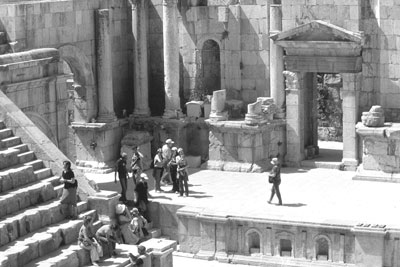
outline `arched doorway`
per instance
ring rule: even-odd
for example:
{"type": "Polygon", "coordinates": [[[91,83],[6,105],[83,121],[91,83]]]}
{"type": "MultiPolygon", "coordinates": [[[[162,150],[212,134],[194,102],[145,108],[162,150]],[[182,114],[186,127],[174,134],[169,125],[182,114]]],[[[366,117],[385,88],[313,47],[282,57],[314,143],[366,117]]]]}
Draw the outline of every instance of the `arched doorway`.
{"type": "Polygon", "coordinates": [[[97,96],[94,77],[91,64],[85,54],[78,48],[72,45],[65,45],[58,48],[63,65],[64,74],[70,75],[74,82],[71,82],[72,88],[68,88],[67,90],[71,90],[70,95],[74,102],[74,121],[81,122],[88,122],[97,116],[97,96]]]}
{"type": "Polygon", "coordinates": [[[217,42],[211,39],[204,41],[201,52],[202,70],[201,82],[199,86],[200,91],[204,92],[204,95],[212,95],[213,91],[220,90],[221,88],[221,65],[220,52],[220,48],[217,42]]]}

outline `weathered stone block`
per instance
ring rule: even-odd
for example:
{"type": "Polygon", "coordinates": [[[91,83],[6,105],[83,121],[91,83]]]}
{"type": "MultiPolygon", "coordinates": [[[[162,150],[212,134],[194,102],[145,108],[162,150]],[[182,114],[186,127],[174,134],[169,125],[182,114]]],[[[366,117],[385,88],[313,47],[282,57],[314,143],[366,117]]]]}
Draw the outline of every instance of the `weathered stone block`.
{"type": "Polygon", "coordinates": [[[238,150],[238,158],[240,161],[252,163],[254,160],[253,149],[251,148],[243,147],[239,147],[238,150]]]}

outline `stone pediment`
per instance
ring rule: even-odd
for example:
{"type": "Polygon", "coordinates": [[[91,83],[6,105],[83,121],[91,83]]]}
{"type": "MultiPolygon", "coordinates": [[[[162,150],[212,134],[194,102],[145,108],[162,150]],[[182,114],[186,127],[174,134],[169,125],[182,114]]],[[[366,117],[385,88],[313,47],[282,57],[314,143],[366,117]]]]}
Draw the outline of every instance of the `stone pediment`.
{"type": "Polygon", "coordinates": [[[275,41],[303,41],[326,42],[352,42],[356,43],[361,44],[362,40],[361,34],[357,32],[353,32],[345,29],[323,21],[319,20],[315,20],[284,32],[270,36],[275,41]]]}
{"type": "Polygon", "coordinates": [[[274,43],[284,48],[286,55],[307,56],[317,56],[340,57],[352,57],[361,55],[362,43],[363,38],[360,32],[353,32],[320,20],[311,21],[311,22],[283,32],[270,36],[274,43]]]}

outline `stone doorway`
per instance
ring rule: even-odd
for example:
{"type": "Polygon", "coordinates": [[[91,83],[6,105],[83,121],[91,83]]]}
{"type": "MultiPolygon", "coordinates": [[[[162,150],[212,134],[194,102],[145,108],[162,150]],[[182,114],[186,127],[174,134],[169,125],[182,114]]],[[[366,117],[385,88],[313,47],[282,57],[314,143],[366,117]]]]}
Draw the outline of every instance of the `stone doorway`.
{"type": "Polygon", "coordinates": [[[221,89],[221,65],[220,52],[220,48],[217,42],[213,40],[209,39],[210,40],[205,41],[202,48],[201,52],[202,72],[201,80],[199,86],[200,91],[205,93],[203,95],[212,95],[213,92],[221,89]]]}
{"type": "Polygon", "coordinates": [[[346,170],[356,170],[358,163],[358,142],[355,127],[358,117],[358,94],[361,84],[362,60],[361,54],[362,48],[362,37],[360,33],[352,32],[326,22],[317,20],[271,36],[275,44],[283,48],[284,52],[283,60],[286,71],[284,72],[286,87],[286,124],[287,151],[285,159],[285,163],[290,166],[300,166],[309,153],[318,153],[318,130],[316,106],[314,99],[316,99],[317,73],[336,73],[341,75],[343,86],[342,92],[343,124],[343,153],[341,159],[341,166],[346,170]]]}

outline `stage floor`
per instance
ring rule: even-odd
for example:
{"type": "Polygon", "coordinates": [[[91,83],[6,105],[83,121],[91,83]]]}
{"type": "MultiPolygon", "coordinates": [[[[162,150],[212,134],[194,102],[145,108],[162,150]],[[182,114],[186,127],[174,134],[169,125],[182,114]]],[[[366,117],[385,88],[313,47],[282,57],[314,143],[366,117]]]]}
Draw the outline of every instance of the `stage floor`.
{"type": "MultiPolygon", "coordinates": [[[[270,193],[270,185],[267,180],[267,173],[241,173],[191,169],[189,179],[189,197],[180,197],[176,194],[166,192],[160,193],[150,192],[153,196],[152,200],[164,203],[175,204],[203,209],[207,213],[215,213],[234,216],[284,221],[354,226],[359,223],[364,223],[386,225],[387,228],[400,228],[398,217],[400,213],[400,184],[394,183],[362,181],[351,180],[355,173],[328,169],[306,169],[282,168],[282,183],[280,187],[284,206],[278,206],[276,196],[271,205],[267,203],[270,193]]],[[[89,178],[95,180],[102,190],[120,191],[119,183],[114,184],[114,173],[110,174],[88,174],[89,178]]],[[[130,180],[128,198],[132,199],[133,184],[130,180]]],[[[150,174],[149,184],[153,189],[153,180],[150,174]]],[[[164,190],[169,191],[172,186],[163,186],[164,190]]]]}

